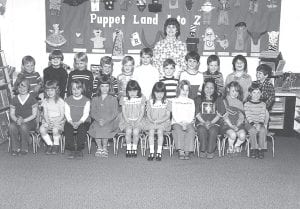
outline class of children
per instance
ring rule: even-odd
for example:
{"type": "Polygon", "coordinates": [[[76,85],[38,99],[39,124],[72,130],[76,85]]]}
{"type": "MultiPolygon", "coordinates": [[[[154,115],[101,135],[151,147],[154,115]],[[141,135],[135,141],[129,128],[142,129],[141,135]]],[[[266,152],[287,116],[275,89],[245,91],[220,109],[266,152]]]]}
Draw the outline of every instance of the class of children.
{"type": "MultiPolygon", "coordinates": [[[[109,56],[100,57],[98,69],[88,69],[88,55],[83,52],[75,53],[74,58],[73,68],[68,75],[64,62],[64,55],[60,50],[56,49],[49,54],[49,66],[43,70],[43,79],[34,71],[35,59],[30,56],[25,56],[22,61],[22,71],[18,76],[14,85],[15,95],[10,106],[11,122],[10,126],[11,154],[15,156],[28,153],[29,131],[36,131],[42,140],[33,143],[45,143],[45,155],[57,154],[66,150],[68,159],[82,158],[85,145],[87,139],[94,141],[96,146],[95,156],[105,158],[109,156],[110,143],[119,135],[125,137],[122,143],[126,144],[125,158],[136,158],[138,154],[138,146],[144,144],[144,149],[149,149],[148,161],[162,161],[164,147],[177,152],[179,160],[189,160],[196,150],[200,158],[214,159],[216,152],[224,152],[229,156],[240,156],[243,150],[249,145],[250,157],[262,159],[266,150],[266,140],[269,116],[268,112],[274,102],[274,86],[269,80],[271,68],[265,64],[259,65],[256,70],[257,81],[252,82],[251,76],[247,74],[247,59],[242,55],[238,55],[233,58],[232,63],[234,72],[228,75],[224,86],[223,74],[220,70],[220,58],[216,55],[207,56],[207,71],[200,72],[200,55],[192,50],[185,55],[186,66],[182,70],[178,80],[174,75],[177,63],[170,58],[164,60],[162,66],[164,73],[162,77],[159,76],[159,70],[152,65],[153,49],[144,47],[140,52],[140,65],[136,67],[134,57],[127,55],[121,61],[121,73],[117,77],[113,76],[114,60],[109,56]],[[171,140],[169,144],[164,144],[165,134],[168,134],[171,140]],[[29,74],[37,75],[27,79],[29,74]],[[40,92],[44,92],[42,97],[38,97],[40,92]],[[223,146],[216,146],[219,142],[223,146]],[[21,108],[27,108],[24,112],[21,108]],[[37,122],[39,127],[35,129],[37,122]]],[[[121,145],[113,143],[114,148],[121,145]]]]}

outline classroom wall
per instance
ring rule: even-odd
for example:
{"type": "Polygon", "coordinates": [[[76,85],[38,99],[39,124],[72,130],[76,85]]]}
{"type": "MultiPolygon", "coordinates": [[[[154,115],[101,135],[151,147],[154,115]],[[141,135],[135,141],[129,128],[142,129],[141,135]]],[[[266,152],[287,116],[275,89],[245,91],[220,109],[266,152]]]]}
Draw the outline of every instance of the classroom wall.
{"type": "MultiPolygon", "coordinates": [[[[45,40],[46,35],[45,26],[45,1],[41,0],[32,0],[28,1],[16,0],[8,0],[6,7],[6,13],[0,17],[1,47],[5,52],[6,58],[8,64],[17,68],[17,71],[20,71],[21,61],[22,57],[26,55],[32,55],[36,60],[36,71],[42,74],[43,69],[48,65],[48,54],[46,53],[45,40]]],[[[299,40],[297,40],[300,30],[297,26],[299,25],[300,14],[297,9],[300,8],[300,1],[286,0],[282,2],[280,38],[280,44],[279,48],[282,53],[284,58],[287,62],[284,71],[300,72],[300,62],[296,59],[299,59],[298,52],[300,48],[299,40]]],[[[221,57],[221,70],[225,77],[232,71],[231,57],[221,57]]],[[[255,71],[259,59],[248,57],[249,74],[255,79],[255,71]]],[[[89,54],[89,64],[98,64],[102,55],[93,54],[89,54]]],[[[73,65],[73,59],[74,53],[65,54],[65,63],[71,66],[73,65]]],[[[206,69],[206,57],[202,57],[200,69],[204,72],[206,69]]],[[[120,63],[116,63],[114,67],[114,74],[116,75],[120,73],[120,63]]],[[[139,63],[139,56],[134,56],[136,63],[139,63]]]]}

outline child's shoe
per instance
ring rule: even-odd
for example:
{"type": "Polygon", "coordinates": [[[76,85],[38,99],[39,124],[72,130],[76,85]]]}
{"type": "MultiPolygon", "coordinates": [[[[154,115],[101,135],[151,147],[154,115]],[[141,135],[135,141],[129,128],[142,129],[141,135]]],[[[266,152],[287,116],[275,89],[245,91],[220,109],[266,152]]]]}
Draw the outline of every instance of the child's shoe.
{"type": "Polygon", "coordinates": [[[137,150],[132,150],[131,153],[131,157],[136,158],[137,156],[137,150]]]}
{"type": "Polygon", "coordinates": [[[59,146],[58,145],[54,145],[52,148],[52,155],[57,155],[59,152],[59,146]]]}
{"type": "Polygon", "coordinates": [[[206,152],[200,152],[199,157],[202,158],[206,158],[206,152]]]}
{"type": "Polygon", "coordinates": [[[131,150],[126,150],[126,158],[130,158],[131,156],[131,150]]]}
{"type": "Polygon", "coordinates": [[[233,157],[234,153],[234,147],[233,146],[229,146],[227,150],[227,153],[229,157],[233,157]]]}
{"type": "Polygon", "coordinates": [[[258,159],[259,157],[259,150],[257,148],[255,151],[255,158],[258,159]]]}
{"type": "Polygon", "coordinates": [[[75,151],[70,151],[69,155],[66,157],[69,159],[74,159],[75,157],[75,151]]]}
{"type": "Polygon", "coordinates": [[[19,152],[14,150],[12,152],[11,150],[11,155],[14,156],[18,156],[19,154],[19,152]]]}
{"type": "Polygon", "coordinates": [[[258,150],[258,157],[259,159],[263,159],[264,157],[264,151],[262,150],[258,150]]]}
{"type": "Polygon", "coordinates": [[[207,159],[213,159],[214,157],[214,153],[213,152],[211,153],[207,153],[207,159]]]}
{"type": "Polygon", "coordinates": [[[185,156],[184,159],[186,160],[190,160],[190,153],[189,152],[185,152],[185,156]]]}
{"type": "Polygon", "coordinates": [[[29,150],[22,150],[18,153],[21,155],[27,155],[28,151],[29,150]]]}
{"type": "Polygon", "coordinates": [[[156,153],[156,158],[155,156],[156,161],[161,161],[162,159],[162,154],[160,153],[156,153]]]}
{"type": "Polygon", "coordinates": [[[96,152],[95,153],[95,157],[101,157],[102,155],[103,150],[98,148],[96,152]]]}
{"type": "Polygon", "coordinates": [[[45,151],[46,155],[48,155],[52,154],[52,146],[51,145],[47,145],[46,149],[46,153],[45,151]]]}
{"type": "Polygon", "coordinates": [[[108,150],[103,150],[102,155],[103,158],[108,158],[108,150]]]}
{"type": "Polygon", "coordinates": [[[150,153],[148,156],[147,160],[149,161],[153,161],[154,157],[154,153],[150,153]]]}
{"type": "Polygon", "coordinates": [[[251,149],[250,152],[250,158],[256,158],[256,149],[251,149]]]}
{"type": "Polygon", "coordinates": [[[235,146],[234,149],[234,155],[236,156],[240,156],[241,154],[241,150],[242,150],[241,146],[235,146]]]}
{"type": "Polygon", "coordinates": [[[185,160],[185,156],[184,151],[180,150],[179,151],[179,159],[181,160],[185,160]]]}

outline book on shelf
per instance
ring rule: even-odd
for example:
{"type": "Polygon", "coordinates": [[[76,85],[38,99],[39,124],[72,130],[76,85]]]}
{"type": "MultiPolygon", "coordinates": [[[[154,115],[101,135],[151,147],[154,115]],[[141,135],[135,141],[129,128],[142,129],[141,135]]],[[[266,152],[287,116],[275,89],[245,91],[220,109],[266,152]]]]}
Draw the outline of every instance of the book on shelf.
{"type": "Polygon", "coordinates": [[[0,109],[4,108],[9,106],[9,99],[8,97],[7,90],[5,89],[1,90],[0,91],[0,109]]]}
{"type": "Polygon", "coordinates": [[[7,140],[8,136],[8,132],[9,126],[8,128],[9,122],[9,118],[8,120],[9,114],[8,116],[8,111],[4,111],[6,112],[1,112],[0,115],[0,143],[6,140],[7,140]]]}

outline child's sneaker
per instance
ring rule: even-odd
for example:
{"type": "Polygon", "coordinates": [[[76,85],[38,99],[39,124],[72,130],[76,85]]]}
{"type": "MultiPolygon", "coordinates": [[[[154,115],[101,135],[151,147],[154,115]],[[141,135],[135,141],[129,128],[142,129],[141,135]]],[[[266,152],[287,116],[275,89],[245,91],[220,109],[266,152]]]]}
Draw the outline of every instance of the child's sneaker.
{"type": "Polygon", "coordinates": [[[256,149],[251,149],[250,152],[250,158],[256,158],[256,149]]]}
{"type": "Polygon", "coordinates": [[[46,153],[45,151],[46,155],[48,155],[52,154],[52,146],[48,145],[47,145],[46,149],[46,153]]]}
{"type": "Polygon", "coordinates": [[[95,157],[101,157],[102,155],[103,150],[101,149],[97,149],[97,151],[95,153],[95,157]]]}
{"type": "Polygon", "coordinates": [[[234,147],[233,146],[229,146],[227,150],[227,153],[229,157],[232,157],[234,153],[234,147]]]}
{"type": "Polygon", "coordinates": [[[200,152],[199,157],[202,158],[206,158],[206,152],[200,152]]]}
{"type": "Polygon", "coordinates": [[[52,155],[57,155],[59,152],[59,146],[58,145],[54,145],[52,148],[52,155]]]}
{"type": "Polygon", "coordinates": [[[258,150],[258,157],[259,159],[263,159],[264,157],[264,151],[262,150],[258,150]]]}
{"type": "Polygon", "coordinates": [[[102,155],[103,158],[108,158],[108,150],[103,150],[102,155]]]}

